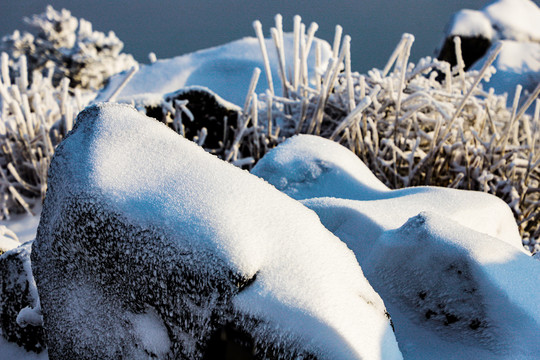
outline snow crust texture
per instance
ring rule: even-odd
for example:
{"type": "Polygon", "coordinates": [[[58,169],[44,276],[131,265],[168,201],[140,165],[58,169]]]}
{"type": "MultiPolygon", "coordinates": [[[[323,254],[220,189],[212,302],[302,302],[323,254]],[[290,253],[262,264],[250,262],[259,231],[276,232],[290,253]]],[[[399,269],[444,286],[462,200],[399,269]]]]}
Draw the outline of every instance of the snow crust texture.
{"type": "Polygon", "coordinates": [[[539,352],[539,344],[530,342],[523,333],[538,333],[540,322],[540,308],[536,300],[540,294],[540,264],[522,248],[514,219],[507,205],[493,196],[476,192],[429,187],[418,187],[392,191],[385,188],[353,153],[336,143],[315,136],[301,135],[290,139],[267,154],[252,171],[316,212],[324,225],[352,249],[367,278],[383,299],[392,317],[398,342],[405,359],[536,359],[539,352]]]}
{"type": "Polygon", "coordinates": [[[49,187],[32,253],[32,264],[41,299],[50,359],[97,358],[149,358],[199,359],[210,358],[216,346],[230,346],[222,339],[227,337],[251,359],[402,359],[382,301],[367,282],[352,252],[323,226],[314,213],[254,176],[216,158],[155,120],[146,117],[127,105],[99,104],[88,108],[79,115],[75,128],[58,147],[49,172],[49,187]]]}
{"type": "Polygon", "coordinates": [[[32,242],[28,242],[0,255],[0,336],[7,340],[20,346],[29,351],[40,353],[45,347],[45,342],[42,325],[42,320],[39,305],[39,298],[30,265],[30,255],[32,242]]]}

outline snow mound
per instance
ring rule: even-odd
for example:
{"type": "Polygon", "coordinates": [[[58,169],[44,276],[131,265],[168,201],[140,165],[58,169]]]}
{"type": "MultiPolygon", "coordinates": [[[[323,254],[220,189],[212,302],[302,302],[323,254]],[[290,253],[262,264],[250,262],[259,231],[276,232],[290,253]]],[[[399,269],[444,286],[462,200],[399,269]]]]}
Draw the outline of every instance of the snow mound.
{"type": "Polygon", "coordinates": [[[386,231],[375,245],[369,259],[365,264],[364,271],[375,289],[380,293],[393,317],[397,337],[405,357],[418,359],[441,358],[537,359],[540,352],[540,344],[529,339],[527,334],[537,334],[540,330],[540,304],[536,300],[540,295],[540,263],[503,242],[472,230],[434,213],[420,213],[398,229],[386,231]]]}
{"type": "MultiPolygon", "coordinates": [[[[243,106],[249,87],[254,68],[264,69],[264,63],[259,43],[256,37],[246,37],[221,46],[203,50],[169,59],[160,60],[148,65],[142,65],[138,71],[123,90],[118,94],[117,101],[130,103],[134,98],[139,102],[152,102],[166,94],[188,86],[205,86],[236,105],[243,106]]],[[[308,73],[313,82],[315,71],[324,72],[332,51],[330,46],[326,41],[315,38],[308,59],[308,73]],[[321,48],[321,61],[320,68],[316,68],[315,49],[318,43],[321,48]]],[[[272,75],[274,87],[276,95],[281,96],[282,92],[282,86],[278,71],[278,58],[274,48],[273,39],[265,39],[272,75]]],[[[106,101],[123,80],[126,75],[116,75],[111,78],[109,84],[98,96],[97,101],[106,101]]],[[[284,41],[286,64],[292,64],[294,51],[294,39],[293,34],[284,34],[284,41]]],[[[261,76],[254,92],[263,94],[269,86],[265,76],[261,76]]]]}
{"type": "MultiPolygon", "coordinates": [[[[501,239],[524,252],[518,229],[511,211],[507,204],[493,195],[478,192],[426,186],[391,190],[376,178],[362,161],[348,149],[330,140],[310,135],[299,135],[289,139],[265,155],[252,170],[252,173],[263,178],[278,189],[297,200],[326,197],[355,200],[362,200],[362,202],[351,202],[328,199],[313,200],[304,204],[315,209],[325,225],[325,219],[332,217],[336,207],[342,207],[354,209],[346,213],[354,214],[358,211],[363,214],[366,210],[374,224],[386,224],[391,228],[399,227],[410,217],[422,211],[436,212],[473,229],[501,239]],[[328,217],[322,212],[329,212],[328,217]]],[[[381,226],[375,233],[389,228],[381,226]]]]}
{"type": "Polygon", "coordinates": [[[352,252],[323,226],[314,213],[254,176],[220,160],[172,131],[164,125],[139,113],[129,105],[97,104],[80,113],[75,127],[57,149],[49,171],[49,186],[32,255],[32,264],[41,299],[50,355],[58,359],[81,358],[136,358],[161,357],[199,359],[212,350],[208,344],[216,340],[221,346],[227,337],[237,333],[235,345],[262,358],[375,359],[401,359],[382,301],[367,282],[352,252]],[[141,332],[148,324],[152,332],[141,332]]]}

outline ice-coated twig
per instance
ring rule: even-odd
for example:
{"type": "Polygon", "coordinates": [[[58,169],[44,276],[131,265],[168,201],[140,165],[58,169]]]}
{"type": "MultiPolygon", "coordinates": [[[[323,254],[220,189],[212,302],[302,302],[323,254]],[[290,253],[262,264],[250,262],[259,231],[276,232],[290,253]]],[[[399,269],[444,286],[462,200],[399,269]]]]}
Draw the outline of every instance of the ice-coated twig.
{"type": "Polygon", "coordinates": [[[253,22],[253,27],[256,33],[261,50],[265,67],[265,71],[268,83],[269,90],[274,94],[274,89],[271,69],[270,65],[264,37],[262,29],[261,21],[257,20],[253,22]]]}
{"type": "Polygon", "coordinates": [[[122,90],[129,82],[135,74],[139,69],[139,65],[134,65],[129,71],[115,90],[106,100],[106,101],[110,102],[114,102],[116,98],[118,95],[122,90]]]}
{"type": "Polygon", "coordinates": [[[243,109],[243,114],[247,114],[249,109],[249,105],[253,97],[253,94],[255,91],[261,71],[260,69],[256,67],[253,72],[248,91],[246,97],[243,109]]]}
{"type": "Polygon", "coordinates": [[[294,32],[293,53],[293,87],[295,91],[298,89],[300,73],[299,74],[300,62],[300,38],[301,18],[299,15],[295,15],[293,21],[294,19],[294,29],[293,27],[294,32]]]}
{"type": "Polygon", "coordinates": [[[488,58],[484,64],[482,68],[475,78],[469,90],[465,96],[464,96],[451,119],[447,125],[446,123],[446,129],[444,133],[443,138],[447,135],[451,128],[451,126],[455,120],[460,114],[464,107],[467,101],[470,97],[480,82],[483,78],[487,70],[495,60],[502,48],[502,43],[499,43],[494,50],[490,53],[488,58]]]}
{"type": "Polygon", "coordinates": [[[342,120],[342,121],[336,128],[330,137],[333,140],[340,132],[344,130],[355,120],[357,116],[369,106],[372,102],[370,97],[366,95],[354,110],[348,114],[346,118],[342,120]]]}
{"type": "Polygon", "coordinates": [[[337,58],[340,47],[341,38],[343,29],[340,25],[336,25],[335,29],[334,42],[333,40],[332,54],[334,58],[337,58]]]}

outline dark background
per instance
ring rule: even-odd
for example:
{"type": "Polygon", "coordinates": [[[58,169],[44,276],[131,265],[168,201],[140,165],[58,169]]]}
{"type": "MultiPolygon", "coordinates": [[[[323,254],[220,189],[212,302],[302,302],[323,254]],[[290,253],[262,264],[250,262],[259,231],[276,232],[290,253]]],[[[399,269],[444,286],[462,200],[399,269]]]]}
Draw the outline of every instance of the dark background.
{"type": "MultiPolygon", "coordinates": [[[[321,0],[198,0],[185,1],[161,0],[144,1],[140,0],[119,1],[115,0],[0,0],[0,36],[10,34],[14,29],[27,30],[22,18],[43,12],[49,3],[57,10],[65,8],[71,11],[74,16],[84,18],[92,23],[95,30],[106,32],[112,29],[125,45],[124,51],[133,55],[139,62],[148,63],[148,52],[154,51],[158,58],[167,58],[218,45],[246,36],[254,36],[252,22],[258,18],[262,23],[265,36],[269,36],[269,28],[274,25],[274,14],[282,13],[285,31],[292,31],[294,15],[299,14],[307,27],[313,20],[320,25],[316,35],[332,43],[336,24],[343,25],[343,33],[352,36],[352,52],[353,70],[363,72],[375,67],[382,68],[404,32],[412,33],[416,39],[412,51],[412,60],[433,55],[441,40],[445,26],[453,13],[464,8],[481,9],[490,0],[440,0],[358,0],[354,1],[340,0],[325,1],[321,0]]],[[[536,5],[540,5],[540,0],[535,0],[536,5]]]]}

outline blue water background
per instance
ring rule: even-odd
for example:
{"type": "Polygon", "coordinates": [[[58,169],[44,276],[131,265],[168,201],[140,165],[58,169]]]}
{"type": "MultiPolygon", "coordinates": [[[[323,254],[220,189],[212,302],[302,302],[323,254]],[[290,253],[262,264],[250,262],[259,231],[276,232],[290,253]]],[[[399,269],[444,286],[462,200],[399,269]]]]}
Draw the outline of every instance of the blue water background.
{"type": "MultiPolygon", "coordinates": [[[[84,18],[94,24],[94,29],[105,32],[113,30],[125,44],[125,52],[133,54],[138,61],[148,63],[148,53],[152,51],[160,58],[167,58],[218,45],[246,36],[253,36],[252,22],[257,19],[261,20],[265,34],[269,37],[269,28],[274,25],[274,15],[279,12],[283,15],[285,31],[292,31],[293,16],[299,14],[308,26],[313,20],[319,24],[318,36],[332,43],[335,25],[343,25],[344,33],[352,37],[352,54],[353,70],[363,72],[375,67],[382,68],[404,32],[412,33],[416,39],[411,56],[413,60],[432,55],[440,43],[445,26],[454,12],[464,8],[479,9],[489,2],[485,0],[453,1],[417,0],[380,0],[362,1],[332,0],[224,0],[220,1],[198,0],[187,1],[159,0],[150,1],[134,0],[127,1],[107,0],[52,0],[48,1],[30,0],[0,0],[0,35],[5,35],[16,29],[27,29],[21,18],[43,12],[48,3],[57,9],[66,8],[75,16],[84,18]]],[[[540,5],[540,0],[535,0],[536,5],[540,5]]]]}

